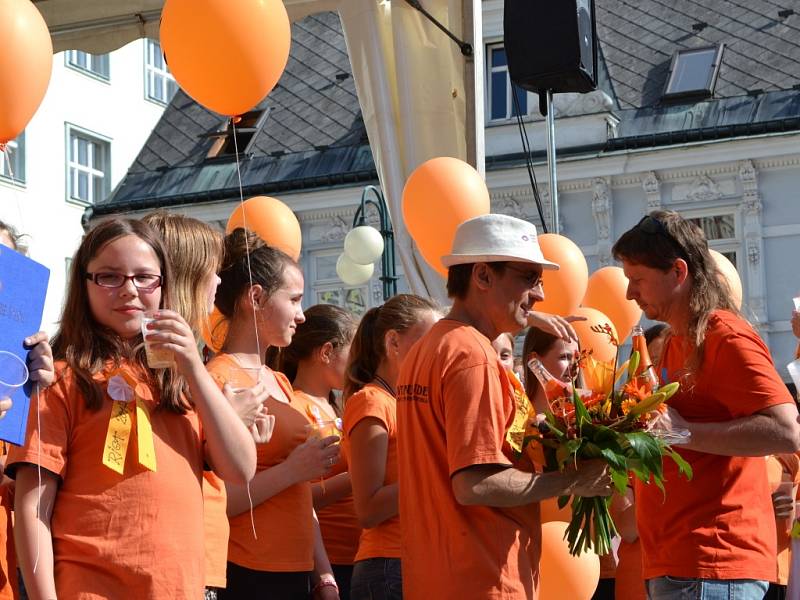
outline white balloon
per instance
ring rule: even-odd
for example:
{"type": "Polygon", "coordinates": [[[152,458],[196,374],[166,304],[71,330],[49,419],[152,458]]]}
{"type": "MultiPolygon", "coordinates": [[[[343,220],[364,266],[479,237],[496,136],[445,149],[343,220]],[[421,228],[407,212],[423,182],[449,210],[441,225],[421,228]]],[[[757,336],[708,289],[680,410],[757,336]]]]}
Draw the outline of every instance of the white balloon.
{"type": "Polygon", "coordinates": [[[374,270],[374,264],[360,265],[352,262],[345,254],[341,254],[337,260],[336,267],[336,271],[339,277],[345,284],[352,285],[359,285],[366,282],[372,277],[374,270]]]}
{"type": "Polygon", "coordinates": [[[347,234],[344,241],[344,254],[354,263],[360,265],[365,265],[373,263],[381,257],[384,249],[384,241],[379,231],[373,227],[364,225],[356,227],[347,234]]]}

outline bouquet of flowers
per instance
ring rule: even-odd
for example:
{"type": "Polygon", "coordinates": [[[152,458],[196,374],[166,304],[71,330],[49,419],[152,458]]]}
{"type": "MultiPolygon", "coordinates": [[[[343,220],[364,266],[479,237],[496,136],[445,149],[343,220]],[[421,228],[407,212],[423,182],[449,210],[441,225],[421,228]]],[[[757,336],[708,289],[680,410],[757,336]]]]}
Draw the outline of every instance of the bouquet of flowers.
{"type": "MultiPolygon", "coordinates": [[[[665,403],[678,389],[679,383],[671,383],[660,388],[652,365],[640,364],[641,353],[634,349],[629,360],[618,369],[619,345],[610,327],[606,325],[592,329],[607,334],[617,350],[613,364],[595,360],[588,352],[579,357],[580,371],[571,384],[561,382],[550,375],[538,359],[530,360],[529,366],[544,388],[550,409],[541,417],[531,419],[524,442],[532,457],[535,450],[530,444],[537,441],[544,451],[546,470],[563,470],[570,464],[576,464],[582,459],[601,459],[608,463],[615,488],[621,495],[626,491],[630,471],[643,482],[651,482],[664,491],[662,458],[667,455],[677,464],[680,473],[691,479],[692,468],[669,444],[684,442],[689,432],[664,429],[658,425],[659,412],[666,409],[665,403]],[[582,373],[583,385],[579,389],[578,380],[582,373]]],[[[600,555],[611,552],[611,540],[617,532],[609,511],[611,498],[597,497],[587,498],[576,496],[572,498],[572,518],[565,535],[574,556],[590,548],[600,555]]],[[[563,508],[569,501],[569,495],[558,498],[559,507],[563,508]]]]}

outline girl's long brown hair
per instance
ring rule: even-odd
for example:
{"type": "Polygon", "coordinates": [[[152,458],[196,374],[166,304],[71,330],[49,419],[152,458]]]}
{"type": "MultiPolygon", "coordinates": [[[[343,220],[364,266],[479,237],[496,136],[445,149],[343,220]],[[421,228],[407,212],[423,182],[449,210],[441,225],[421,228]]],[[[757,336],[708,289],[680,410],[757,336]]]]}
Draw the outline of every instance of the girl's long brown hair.
{"type": "Polygon", "coordinates": [[[401,294],[392,297],[381,306],[370,309],[362,318],[352,343],[346,372],[343,396],[345,401],[352,395],[374,379],[381,362],[385,359],[385,334],[392,329],[402,333],[415,325],[426,312],[439,312],[438,306],[431,300],[410,294],[401,294]]]}
{"type": "Polygon", "coordinates": [[[165,246],[173,274],[172,290],[175,310],[186,320],[197,336],[208,323],[208,311],[206,289],[203,284],[209,276],[220,270],[223,253],[223,234],[204,222],[184,215],[162,211],[156,211],[145,216],[142,220],[158,231],[165,246]]]}
{"type": "MultiPolygon", "coordinates": [[[[271,367],[284,373],[292,383],[296,377],[300,361],[310,358],[317,349],[330,342],[335,350],[344,347],[352,342],[358,322],[350,312],[338,306],[322,304],[312,306],[304,311],[305,321],[299,324],[289,346],[283,348],[271,347],[267,354],[267,364],[271,367]]],[[[335,401],[335,397],[332,393],[328,400],[337,415],[341,416],[339,407],[335,401]]]]}
{"type": "Polygon", "coordinates": [[[542,356],[551,350],[558,338],[553,335],[535,327],[531,327],[528,331],[524,339],[522,353],[522,357],[524,368],[524,384],[525,392],[532,404],[536,394],[541,386],[537,378],[527,365],[533,351],[540,356],[542,356]]]}
{"type": "Polygon", "coordinates": [[[219,273],[221,281],[216,293],[215,304],[224,317],[231,320],[237,311],[241,297],[250,287],[250,276],[252,272],[252,285],[261,285],[267,298],[278,291],[284,283],[284,272],[288,264],[300,268],[293,259],[279,249],[267,245],[254,233],[238,227],[224,238],[224,254],[222,267],[219,273]]]}
{"type": "MultiPolygon", "coordinates": [[[[108,244],[124,236],[133,235],[145,242],[152,248],[158,259],[162,278],[160,308],[172,308],[171,289],[172,274],[161,239],[155,230],[141,221],[129,219],[110,219],[100,223],[86,234],[73,258],[70,269],[67,294],[58,330],[52,341],[54,359],[65,361],[74,374],[76,384],[89,410],[98,410],[102,407],[105,395],[104,387],[94,381],[92,375],[103,370],[109,362],[118,367],[124,359],[147,368],[143,340],[140,334],[130,340],[122,340],[116,333],[97,322],[91,313],[88,296],[87,286],[92,284],[86,278],[88,263],[108,244]]],[[[184,379],[173,369],[151,371],[151,384],[160,394],[159,407],[183,415],[191,406],[183,395],[184,379]]]]}

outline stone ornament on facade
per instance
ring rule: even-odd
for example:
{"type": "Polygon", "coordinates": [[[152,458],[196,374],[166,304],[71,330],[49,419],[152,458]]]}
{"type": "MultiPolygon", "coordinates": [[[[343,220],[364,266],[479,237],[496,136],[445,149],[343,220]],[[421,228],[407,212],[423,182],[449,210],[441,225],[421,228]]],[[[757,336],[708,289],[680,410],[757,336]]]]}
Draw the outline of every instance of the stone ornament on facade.
{"type": "Polygon", "coordinates": [[[613,259],[611,251],[612,243],[612,214],[613,208],[611,198],[611,193],[608,178],[594,178],[593,183],[592,210],[597,233],[597,254],[598,260],[601,266],[607,266],[613,264],[613,259]]]}
{"type": "Polygon", "coordinates": [[[326,227],[313,228],[318,232],[318,236],[311,236],[316,238],[317,241],[329,243],[336,242],[342,242],[347,234],[351,230],[350,224],[346,222],[344,218],[340,216],[336,216],[331,218],[326,227]]]}
{"type": "Polygon", "coordinates": [[[648,213],[662,208],[660,183],[654,171],[649,171],[641,182],[645,193],[648,213]]]}
{"type": "Polygon", "coordinates": [[[692,184],[689,192],[686,197],[687,200],[697,202],[705,202],[717,200],[723,195],[718,186],[711,178],[706,175],[700,175],[692,184]]]}
{"type": "Polygon", "coordinates": [[[747,244],[747,254],[749,262],[753,265],[757,265],[760,260],[760,253],[759,242],[754,239],[748,239],[747,244]]]}
{"type": "Polygon", "coordinates": [[[739,177],[742,184],[743,192],[743,199],[742,206],[746,215],[760,215],[762,208],[762,203],[758,187],[757,174],[756,168],[751,160],[740,162],[739,169],[739,177]]]}

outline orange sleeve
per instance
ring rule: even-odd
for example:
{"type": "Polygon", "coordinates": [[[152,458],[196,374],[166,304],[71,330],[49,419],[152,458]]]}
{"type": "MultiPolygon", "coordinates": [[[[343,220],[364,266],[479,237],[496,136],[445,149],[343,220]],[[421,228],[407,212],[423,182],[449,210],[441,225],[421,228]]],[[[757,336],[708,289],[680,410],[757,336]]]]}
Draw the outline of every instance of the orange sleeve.
{"type": "Polygon", "coordinates": [[[458,471],[473,465],[491,464],[510,465],[510,460],[502,453],[502,447],[505,437],[507,418],[503,396],[503,389],[498,368],[492,369],[488,362],[475,365],[462,368],[446,374],[443,383],[443,403],[445,432],[449,472],[451,476],[458,471]]]}
{"type": "Polygon", "coordinates": [[[373,394],[367,389],[362,389],[347,400],[344,419],[345,434],[349,437],[356,425],[365,418],[374,418],[379,420],[388,432],[390,429],[390,417],[388,413],[389,407],[386,402],[382,400],[378,394],[373,394]]]}
{"type": "Polygon", "coordinates": [[[716,367],[715,372],[724,372],[726,376],[714,382],[717,397],[728,399],[736,416],[747,416],[776,405],[793,402],[791,395],[775,369],[774,364],[764,343],[755,331],[748,327],[723,338],[717,346],[715,357],[716,367]]]}
{"type": "Polygon", "coordinates": [[[37,418],[37,405],[36,396],[32,397],[29,409],[28,426],[24,445],[19,447],[11,446],[5,473],[14,478],[16,469],[19,463],[37,464],[63,479],[67,469],[67,452],[71,429],[70,404],[84,401],[82,397],[76,397],[77,390],[71,383],[69,374],[65,373],[54,384],[40,393],[39,414],[37,418]]]}

